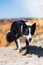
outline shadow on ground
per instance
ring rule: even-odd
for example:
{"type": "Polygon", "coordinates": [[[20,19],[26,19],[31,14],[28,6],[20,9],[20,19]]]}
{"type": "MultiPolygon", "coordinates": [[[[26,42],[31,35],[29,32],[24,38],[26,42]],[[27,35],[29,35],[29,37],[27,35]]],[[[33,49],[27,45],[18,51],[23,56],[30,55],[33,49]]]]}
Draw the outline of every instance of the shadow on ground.
{"type": "MultiPolygon", "coordinates": [[[[42,57],[43,55],[43,48],[35,46],[29,46],[29,52],[28,53],[24,53],[23,55],[28,54],[34,54],[38,56],[38,57],[42,57]]],[[[22,50],[25,50],[26,48],[27,47],[23,47],[22,50]]]]}

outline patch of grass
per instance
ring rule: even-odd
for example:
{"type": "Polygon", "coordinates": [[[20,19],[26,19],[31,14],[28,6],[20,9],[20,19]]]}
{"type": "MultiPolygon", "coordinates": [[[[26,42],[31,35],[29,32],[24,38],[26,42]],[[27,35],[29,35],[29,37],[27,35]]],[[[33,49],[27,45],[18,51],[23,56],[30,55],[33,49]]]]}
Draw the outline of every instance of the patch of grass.
{"type": "Polygon", "coordinates": [[[34,39],[33,42],[36,43],[39,41],[36,39],[34,39]]]}

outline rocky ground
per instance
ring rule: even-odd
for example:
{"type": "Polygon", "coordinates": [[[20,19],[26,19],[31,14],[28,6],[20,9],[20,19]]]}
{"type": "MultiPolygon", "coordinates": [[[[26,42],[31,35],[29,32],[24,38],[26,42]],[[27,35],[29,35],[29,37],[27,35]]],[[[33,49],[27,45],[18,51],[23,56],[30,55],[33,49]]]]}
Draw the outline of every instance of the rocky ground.
{"type": "Polygon", "coordinates": [[[15,50],[16,46],[8,47],[0,47],[0,65],[43,65],[43,34],[41,35],[40,35],[37,37],[33,38],[32,42],[29,44],[29,49],[30,49],[28,54],[26,55],[22,55],[25,53],[26,49],[25,48],[25,44],[21,44],[24,49],[23,50],[20,54],[19,51],[20,50],[15,50]]]}

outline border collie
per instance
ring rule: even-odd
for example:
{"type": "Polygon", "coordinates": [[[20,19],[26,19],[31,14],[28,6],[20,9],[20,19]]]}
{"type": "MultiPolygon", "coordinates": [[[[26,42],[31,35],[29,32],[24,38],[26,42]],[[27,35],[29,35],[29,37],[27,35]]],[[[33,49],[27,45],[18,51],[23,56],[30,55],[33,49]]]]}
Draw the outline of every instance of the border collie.
{"type": "Polygon", "coordinates": [[[29,48],[28,46],[29,44],[30,41],[31,43],[32,37],[34,34],[36,27],[36,23],[35,23],[32,25],[30,25],[27,21],[21,20],[17,20],[13,22],[11,26],[10,32],[7,33],[6,38],[9,43],[11,43],[13,41],[17,42],[16,43],[16,45],[19,50],[20,53],[22,50],[20,43],[20,41],[21,37],[25,37],[26,41],[26,52],[28,52],[29,48]]]}

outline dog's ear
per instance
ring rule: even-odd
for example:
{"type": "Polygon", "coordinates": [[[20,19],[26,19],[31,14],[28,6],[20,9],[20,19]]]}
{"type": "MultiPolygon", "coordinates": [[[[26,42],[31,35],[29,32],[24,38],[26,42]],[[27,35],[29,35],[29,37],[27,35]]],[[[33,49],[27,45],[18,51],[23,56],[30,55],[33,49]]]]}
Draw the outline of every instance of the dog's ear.
{"type": "Polygon", "coordinates": [[[31,26],[31,30],[32,34],[33,35],[36,29],[36,23],[35,23],[31,26]]]}

